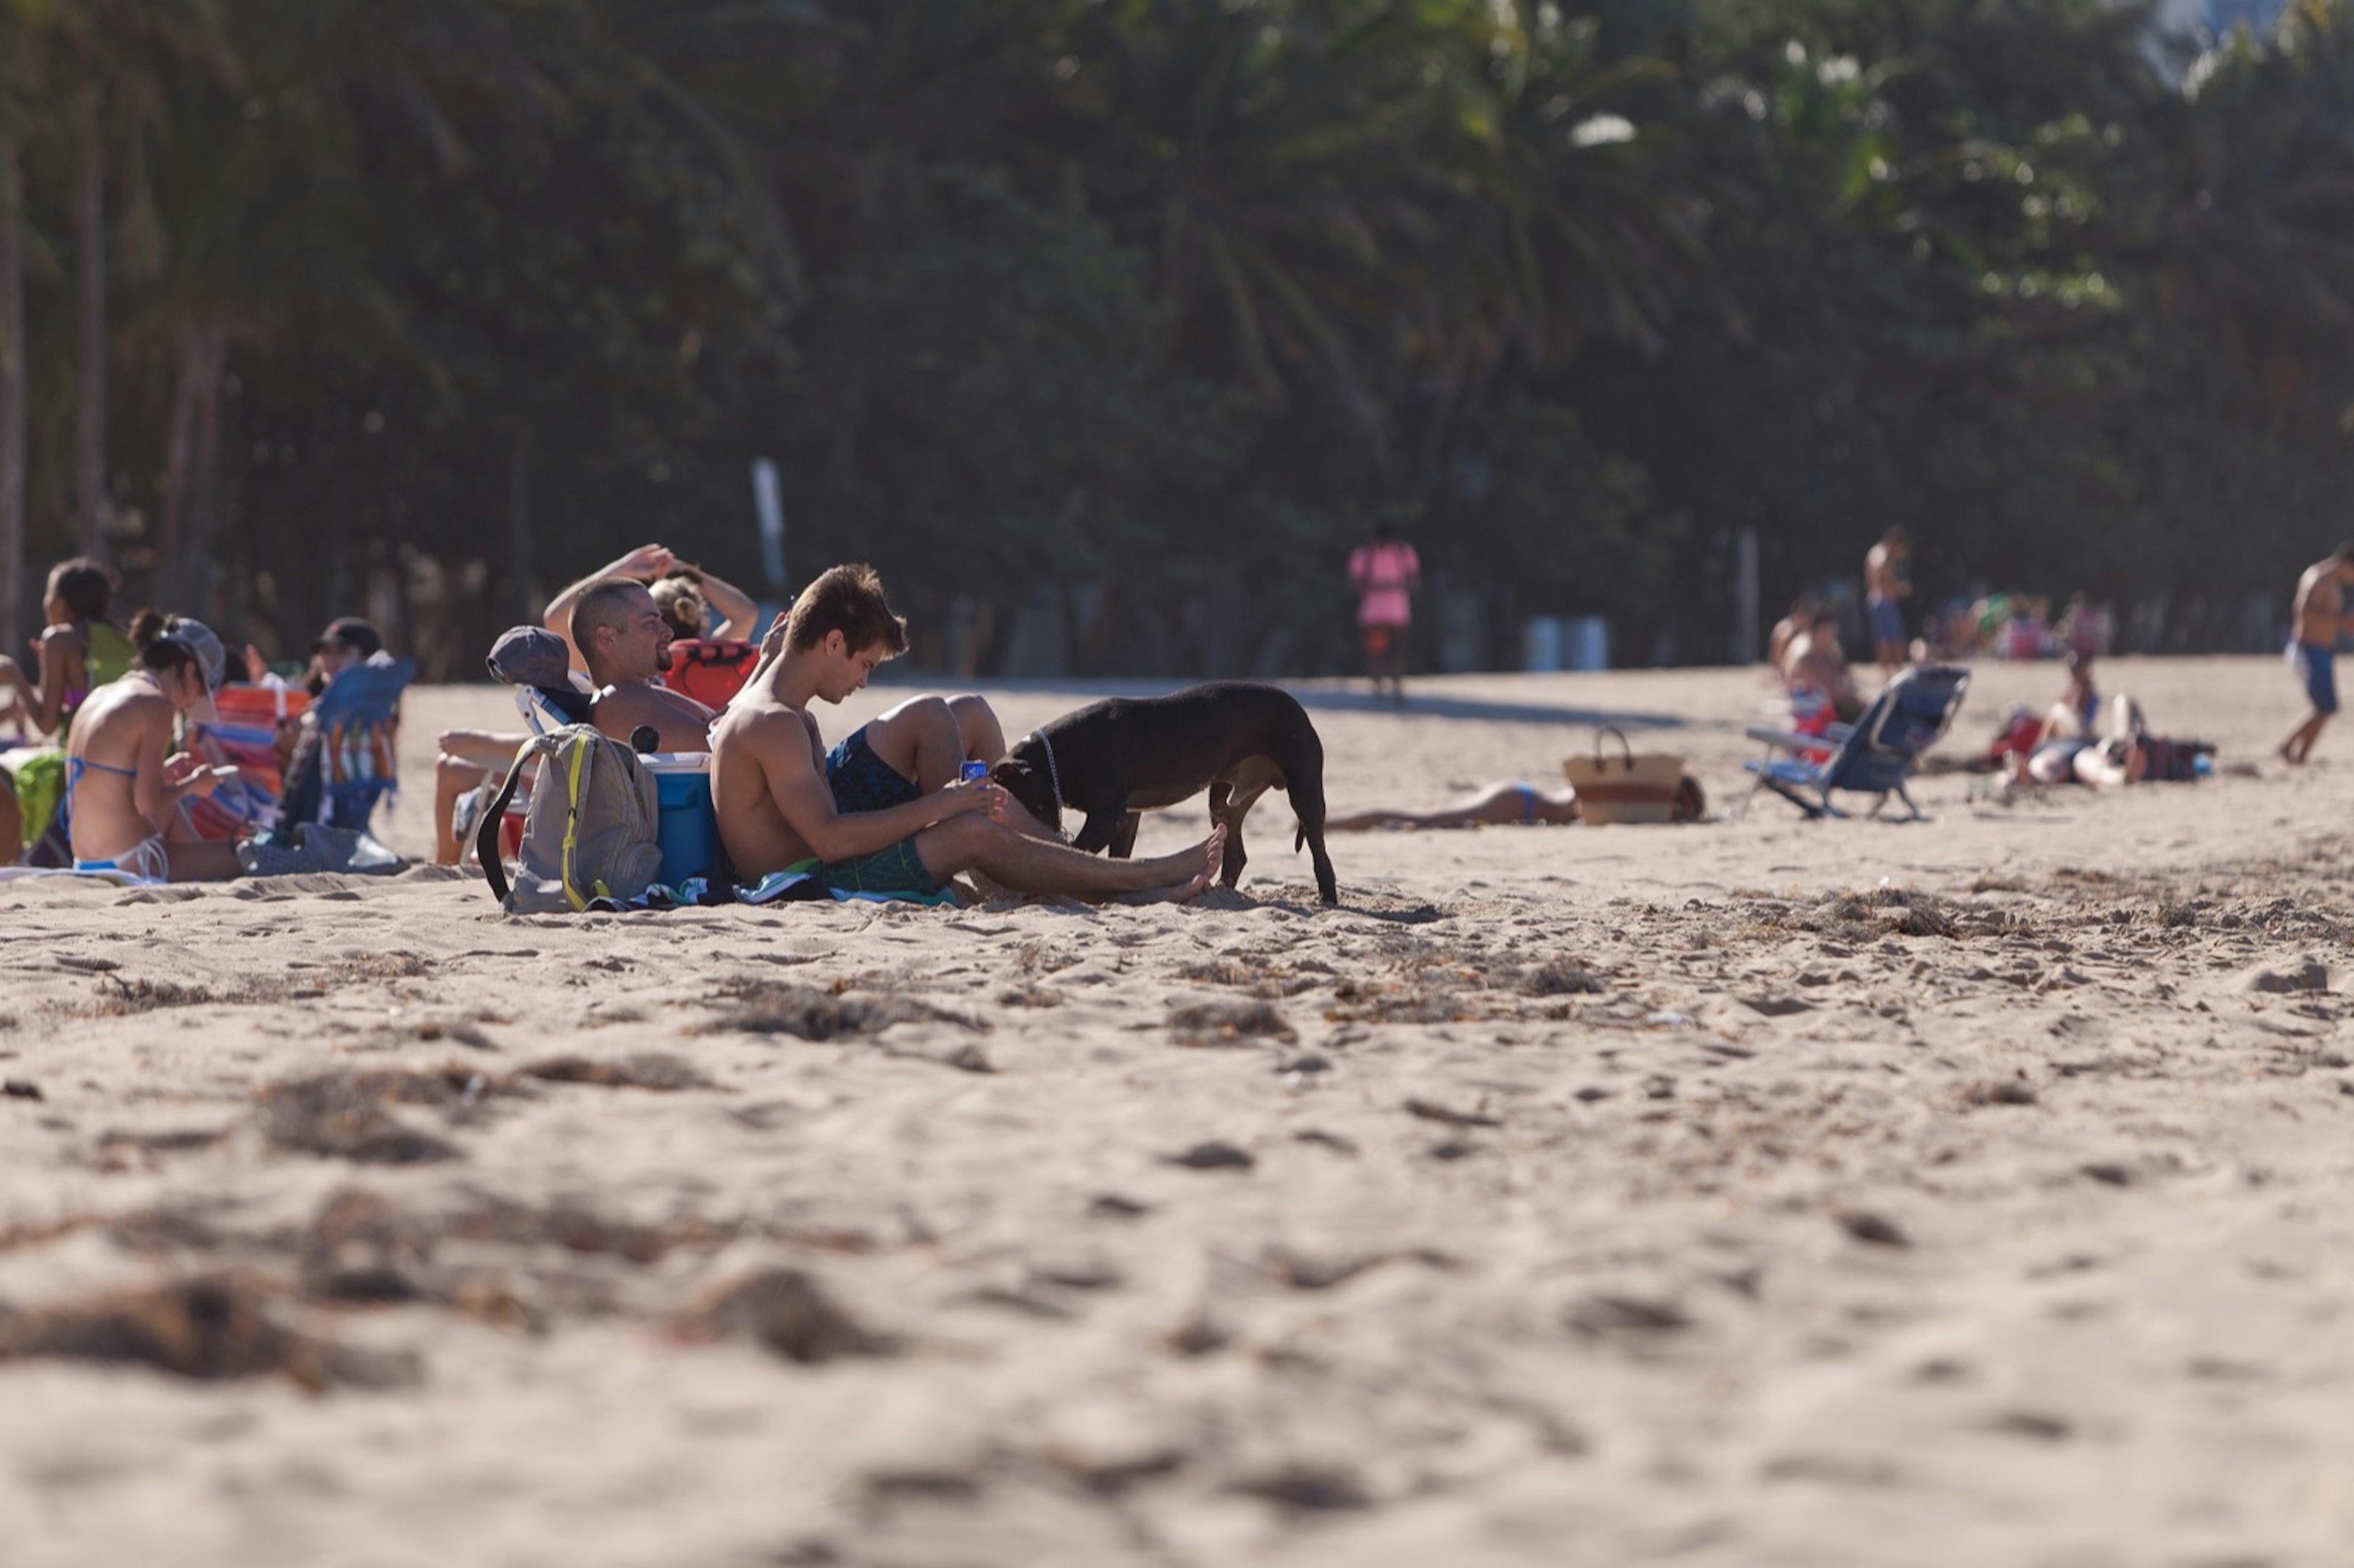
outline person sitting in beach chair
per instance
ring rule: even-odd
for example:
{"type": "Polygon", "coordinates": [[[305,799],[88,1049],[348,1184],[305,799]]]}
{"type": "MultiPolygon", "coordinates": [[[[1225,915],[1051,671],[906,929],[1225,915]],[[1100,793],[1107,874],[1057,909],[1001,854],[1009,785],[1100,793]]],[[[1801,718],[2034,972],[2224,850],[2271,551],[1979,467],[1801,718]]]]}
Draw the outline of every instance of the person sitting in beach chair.
{"type": "Polygon", "coordinates": [[[603,735],[627,744],[639,726],[651,726],[658,736],[657,749],[667,752],[708,751],[707,731],[718,714],[715,708],[662,686],[659,677],[671,667],[670,647],[675,637],[644,583],[613,577],[590,585],[574,598],[568,619],[569,638],[596,689],[587,720],[603,735]]]}
{"type": "Polygon", "coordinates": [[[1826,609],[1817,610],[1810,627],[1787,642],[1780,668],[1795,715],[1803,721],[1808,715],[1820,714],[1819,726],[1800,722],[1793,727],[1813,734],[1834,722],[1852,722],[1863,706],[1839,639],[1836,615],[1826,609]]]}
{"type": "Polygon", "coordinates": [[[711,572],[678,560],[672,550],[650,543],[638,547],[567,587],[547,604],[541,624],[566,641],[575,666],[587,671],[585,652],[571,634],[572,615],[581,597],[599,585],[613,579],[634,581],[648,588],[678,639],[749,640],[757,629],[758,607],[748,594],[711,572]]]}
{"type": "Polygon", "coordinates": [[[416,674],[415,660],[393,657],[379,650],[362,662],[343,666],[330,676],[321,694],[301,716],[297,741],[285,771],[285,789],[279,807],[281,824],[313,823],[365,831],[379,799],[398,789],[396,738],[399,699],[416,674]]]}
{"type": "Polygon", "coordinates": [[[1820,603],[1811,592],[1802,591],[1794,598],[1788,611],[1769,631],[1766,661],[1778,675],[1784,672],[1787,653],[1791,644],[1811,630],[1821,611],[1820,603]]]}
{"type": "Polygon", "coordinates": [[[1831,803],[1835,791],[1877,795],[1872,814],[1877,815],[1892,793],[1906,805],[1912,821],[1923,816],[1904,786],[1917,758],[1946,733],[1957,713],[1969,681],[1968,671],[1956,665],[1921,665],[1901,670],[1852,726],[1835,725],[1821,737],[1759,727],[1747,729],[1747,736],[1766,745],[1767,756],[1744,765],[1756,778],[1741,809],[1763,788],[1790,801],[1810,818],[1845,815],[1831,803]],[[1812,758],[1827,741],[1835,748],[1826,759],[1812,758]]]}
{"type": "Polygon", "coordinates": [[[578,609],[590,594],[615,581],[634,582],[645,587],[672,636],[670,658],[647,680],[717,712],[749,680],[758,662],[758,650],[753,641],[758,609],[748,595],[716,575],[678,560],[670,549],[651,544],[641,546],[559,592],[546,609],[542,624],[565,641],[576,667],[592,675],[588,648],[574,629],[578,609]]]}
{"type": "MultiPolygon", "coordinates": [[[[499,797],[512,761],[532,736],[548,734],[570,725],[588,723],[592,695],[584,678],[570,669],[568,645],[544,628],[517,626],[500,635],[486,659],[487,668],[494,679],[515,689],[517,708],[527,727],[521,732],[446,730],[438,738],[435,815],[438,863],[459,864],[474,843],[480,812],[499,797]]],[[[529,805],[526,789],[511,798],[509,814],[519,823],[529,805]]]]}
{"type": "Polygon", "coordinates": [[[722,841],[741,882],[789,876],[833,896],[892,896],[937,901],[958,874],[976,871],[1018,893],[1089,897],[1186,898],[1203,892],[1223,856],[1225,830],[1176,855],[1123,861],[1089,855],[1027,832],[1011,798],[989,779],[959,779],[957,754],[920,752],[920,779],[931,781],[945,766],[947,783],[920,784],[890,768],[906,798],[844,806],[809,705],[813,699],[838,704],[864,687],[875,666],[907,649],[905,621],[892,612],[875,572],[863,565],[832,567],[806,588],[787,617],[782,653],[721,717],[713,738],[712,795],[722,841]]]}

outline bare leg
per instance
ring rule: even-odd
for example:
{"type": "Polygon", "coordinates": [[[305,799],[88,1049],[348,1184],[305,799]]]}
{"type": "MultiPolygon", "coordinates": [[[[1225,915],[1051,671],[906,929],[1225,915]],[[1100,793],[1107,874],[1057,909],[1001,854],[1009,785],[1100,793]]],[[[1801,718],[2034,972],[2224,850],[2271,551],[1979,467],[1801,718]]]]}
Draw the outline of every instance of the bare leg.
{"type": "Polygon", "coordinates": [[[976,694],[965,694],[947,698],[947,704],[957,723],[964,759],[993,764],[1004,758],[1007,749],[1001,722],[986,700],[976,694]]]}
{"type": "Polygon", "coordinates": [[[880,760],[928,794],[957,779],[965,754],[965,740],[950,703],[936,695],[909,699],[873,720],[865,727],[867,745],[880,760]]]}
{"type": "Polygon", "coordinates": [[[1205,889],[1223,855],[1225,832],[1218,827],[1200,844],[1174,854],[1140,860],[1115,860],[1089,855],[1060,844],[1041,841],[979,815],[955,817],[925,830],[914,840],[919,858],[937,879],[975,870],[1016,892],[1098,898],[1129,895],[1153,895],[1169,898],[1190,897],[1205,889]]]}
{"type": "Polygon", "coordinates": [[[2331,715],[2326,713],[2316,712],[2288,737],[2279,750],[2282,759],[2293,765],[2301,765],[2306,760],[2313,747],[2331,715]]]}
{"type": "Polygon", "coordinates": [[[457,864],[462,853],[452,828],[452,817],[460,795],[483,782],[489,776],[488,770],[466,760],[444,754],[437,758],[434,816],[436,863],[457,864]]]}
{"type": "Polygon", "coordinates": [[[1495,783],[1449,808],[1423,812],[1375,809],[1326,819],[1326,832],[1353,832],[1385,827],[1415,829],[1449,829],[1486,824],[1558,823],[1577,821],[1575,795],[1558,796],[1537,790],[1532,803],[1521,793],[1522,786],[1512,782],[1495,783]]]}
{"type": "Polygon", "coordinates": [[[1374,809],[1363,811],[1328,816],[1325,826],[1328,832],[1352,832],[1390,828],[1417,830],[1446,829],[1476,825],[1478,819],[1455,810],[1440,810],[1419,813],[1395,810],[1374,809]]]}
{"type": "Polygon", "coordinates": [[[165,850],[169,866],[168,880],[172,882],[215,882],[237,879],[244,874],[232,841],[201,840],[167,840],[165,850]]]}
{"type": "Polygon", "coordinates": [[[21,857],[25,849],[21,809],[15,791],[12,779],[5,773],[0,773],[0,864],[13,863],[21,857]]]}

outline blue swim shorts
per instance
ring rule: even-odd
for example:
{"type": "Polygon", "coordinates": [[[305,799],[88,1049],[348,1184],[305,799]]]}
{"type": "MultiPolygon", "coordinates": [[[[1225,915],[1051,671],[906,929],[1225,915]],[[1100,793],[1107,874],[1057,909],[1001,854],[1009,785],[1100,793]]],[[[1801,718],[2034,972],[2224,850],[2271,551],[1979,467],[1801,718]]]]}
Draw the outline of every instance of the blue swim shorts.
{"type": "Polygon", "coordinates": [[[2302,683],[2316,711],[2323,715],[2333,715],[2338,708],[2334,679],[2334,652],[2332,648],[2296,642],[2288,650],[2289,662],[2302,683]]]}
{"type": "Polygon", "coordinates": [[[922,793],[917,784],[897,772],[873,751],[864,726],[834,748],[826,760],[827,779],[839,813],[851,814],[878,810],[919,799],[922,793]]]}
{"type": "Polygon", "coordinates": [[[1902,610],[1895,599],[1876,597],[1868,599],[1868,610],[1875,647],[1892,644],[1903,645],[1907,640],[1902,610]]]}

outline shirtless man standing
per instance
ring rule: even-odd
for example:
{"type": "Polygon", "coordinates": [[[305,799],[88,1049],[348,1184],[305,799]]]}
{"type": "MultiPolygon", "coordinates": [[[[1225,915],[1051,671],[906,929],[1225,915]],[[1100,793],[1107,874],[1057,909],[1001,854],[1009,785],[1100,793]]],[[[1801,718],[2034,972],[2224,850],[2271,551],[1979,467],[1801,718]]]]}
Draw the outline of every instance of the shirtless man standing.
{"type": "Polygon", "coordinates": [[[2344,589],[2354,583],[2354,540],[2340,544],[2329,556],[2307,567],[2297,581],[2293,608],[2294,639],[2286,653],[2315,710],[2285,741],[2278,753],[2285,762],[2301,766],[2338,705],[2334,683],[2334,655],[2338,637],[2354,623],[2345,608],[2344,589]]]}
{"type": "Polygon", "coordinates": [[[1867,554],[1865,564],[1866,604],[1877,661],[1886,673],[1892,674],[1909,662],[1909,647],[1900,600],[1910,594],[1910,587],[1900,567],[1909,556],[1909,539],[1902,526],[1892,526],[1867,554]]]}
{"type": "Polygon", "coordinates": [[[891,611],[872,567],[846,565],[828,570],[805,589],[787,617],[783,652],[730,705],[713,730],[712,793],[721,837],[740,879],[750,882],[779,870],[804,870],[831,890],[931,895],[961,872],[977,871],[1016,892],[1091,897],[1182,899],[1202,893],[1222,860],[1225,829],[1180,854],[1129,861],[1096,857],[1019,831],[1011,797],[987,779],[952,782],[876,809],[844,811],[829,782],[824,746],[808,705],[813,698],[837,704],[864,686],[876,665],[906,650],[905,621],[891,611]]]}

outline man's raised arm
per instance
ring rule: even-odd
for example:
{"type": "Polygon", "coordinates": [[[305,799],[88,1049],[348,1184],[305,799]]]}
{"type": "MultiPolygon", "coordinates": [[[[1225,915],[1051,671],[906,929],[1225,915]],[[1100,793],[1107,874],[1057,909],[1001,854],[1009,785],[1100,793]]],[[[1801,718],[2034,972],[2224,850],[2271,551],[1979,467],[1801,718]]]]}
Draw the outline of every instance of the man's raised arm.
{"type": "Polygon", "coordinates": [[[705,568],[682,564],[683,568],[695,573],[705,602],[721,619],[707,633],[711,638],[749,640],[757,630],[758,606],[748,594],[705,568]]]}
{"type": "Polygon", "coordinates": [[[672,570],[674,558],[669,550],[657,545],[644,545],[571,584],[548,603],[543,618],[543,624],[565,641],[574,667],[586,670],[585,661],[571,638],[569,624],[573,609],[581,596],[590,588],[608,578],[621,577],[650,584],[672,570]]]}
{"type": "Polygon", "coordinates": [[[755,694],[763,689],[762,683],[786,648],[786,637],[789,617],[788,612],[779,611],[760,642],[755,666],[735,695],[723,707],[722,712],[755,699],[755,694]]]}

